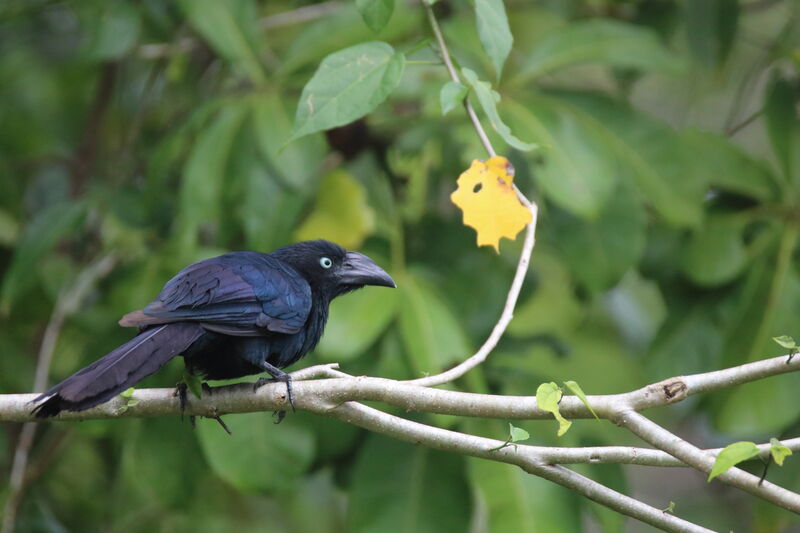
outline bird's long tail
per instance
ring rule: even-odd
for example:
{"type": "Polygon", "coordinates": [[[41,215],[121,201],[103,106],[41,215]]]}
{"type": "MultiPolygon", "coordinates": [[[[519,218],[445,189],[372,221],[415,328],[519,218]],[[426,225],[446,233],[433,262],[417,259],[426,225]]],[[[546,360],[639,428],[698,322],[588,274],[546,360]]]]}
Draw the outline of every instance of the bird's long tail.
{"type": "Polygon", "coordinates": [[[156,371],[171,359],[185,350],[205,332],[197,323],[180,322],[157,326],[146,330],[87,367],[77,372],[38,397],[33,401],[41,403],[33,409],[37,418],[44,418],[55,416],[62,410],[81,411],[103,403],[156,371]]]}

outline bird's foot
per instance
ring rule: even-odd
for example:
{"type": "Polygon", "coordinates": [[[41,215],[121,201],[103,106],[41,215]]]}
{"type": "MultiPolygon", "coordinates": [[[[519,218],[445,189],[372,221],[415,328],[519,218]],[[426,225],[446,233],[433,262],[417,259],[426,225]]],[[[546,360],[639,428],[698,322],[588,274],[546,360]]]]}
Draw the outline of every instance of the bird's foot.
{"type": "MultiPolygon", "coordinates": [[[[270,365],[265,364],[272,368],[264,368],[274,377],[270,378],[260,378],[254,385],[254,391],[268,383],[281,382],[286,383],[287,393],[286,398],[294,413],[295,407],[292,385],[292,379],[290,375],[270,365]]],[[[286,410],[275,411],[276,424],[280,423],[285,418],[286,410]]]]}
{"type": "Polygon", "coordinates": [[[186,383],[182,381],[177,383],[175,389],[173,393],[173,397],[178,397],[180,403],[181,421],[183,421],[183,417],[186,409],[188,399],[187,397],[188,387],[186,383]]]}

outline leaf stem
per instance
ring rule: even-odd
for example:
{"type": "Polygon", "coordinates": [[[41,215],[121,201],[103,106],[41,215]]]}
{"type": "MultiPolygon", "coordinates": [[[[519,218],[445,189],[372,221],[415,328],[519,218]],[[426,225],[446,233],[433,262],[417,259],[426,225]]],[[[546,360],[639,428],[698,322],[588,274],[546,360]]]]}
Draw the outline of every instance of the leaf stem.
{"type": "MultiPolygon", "coordinates": [[[[426,11],[432,30],[434,34],[440,50],[440,54],[451,78],[455,82],[462,83],[458,73],[453,63],[438,22],[434,14],[432,6],[424,1],[422,3],[426,11]]],[[[494,157],[497,155],[474,109],[465,97],[464,105],[468,115],[477,133],[480,140],[490,157],[494,157]]]]}

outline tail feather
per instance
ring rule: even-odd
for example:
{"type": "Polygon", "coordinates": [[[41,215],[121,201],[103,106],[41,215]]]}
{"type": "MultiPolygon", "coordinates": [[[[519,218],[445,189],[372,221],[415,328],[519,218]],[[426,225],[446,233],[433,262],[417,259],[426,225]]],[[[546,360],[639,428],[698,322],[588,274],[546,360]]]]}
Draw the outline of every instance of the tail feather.
{"type": "Polygon", "coordinates": [[[103,403],[155,372],[171,359],[185,350],[204,333],[203,327],[195,323],[182,322],[162,325],[144,331],[129,341],[88,366],[69,377],[38,397],[33,401],[41,403],[33,411],[38,418],[45,418],[57,415],[61,410],[81,411],[103,403]]]}

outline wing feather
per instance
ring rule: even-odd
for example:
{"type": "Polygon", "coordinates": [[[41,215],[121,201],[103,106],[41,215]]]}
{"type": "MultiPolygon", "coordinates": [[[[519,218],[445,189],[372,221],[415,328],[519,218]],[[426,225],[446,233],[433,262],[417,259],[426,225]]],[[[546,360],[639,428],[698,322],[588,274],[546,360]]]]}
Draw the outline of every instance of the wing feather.
{"type": "Polygon", "coordinates": [[[262,335],[267,331],[292,334],[298,332],[306,322],[311,306],[311,290],[305,279],[291,267],[269,255],[252,252],[234,252],[189,265],[168,282],[157,298],[142,310],[128,314],[119,322],[124,325],[140,326],[181,321],[199,321],[208,329],[232,335],[247,336],[262,335]]]}

